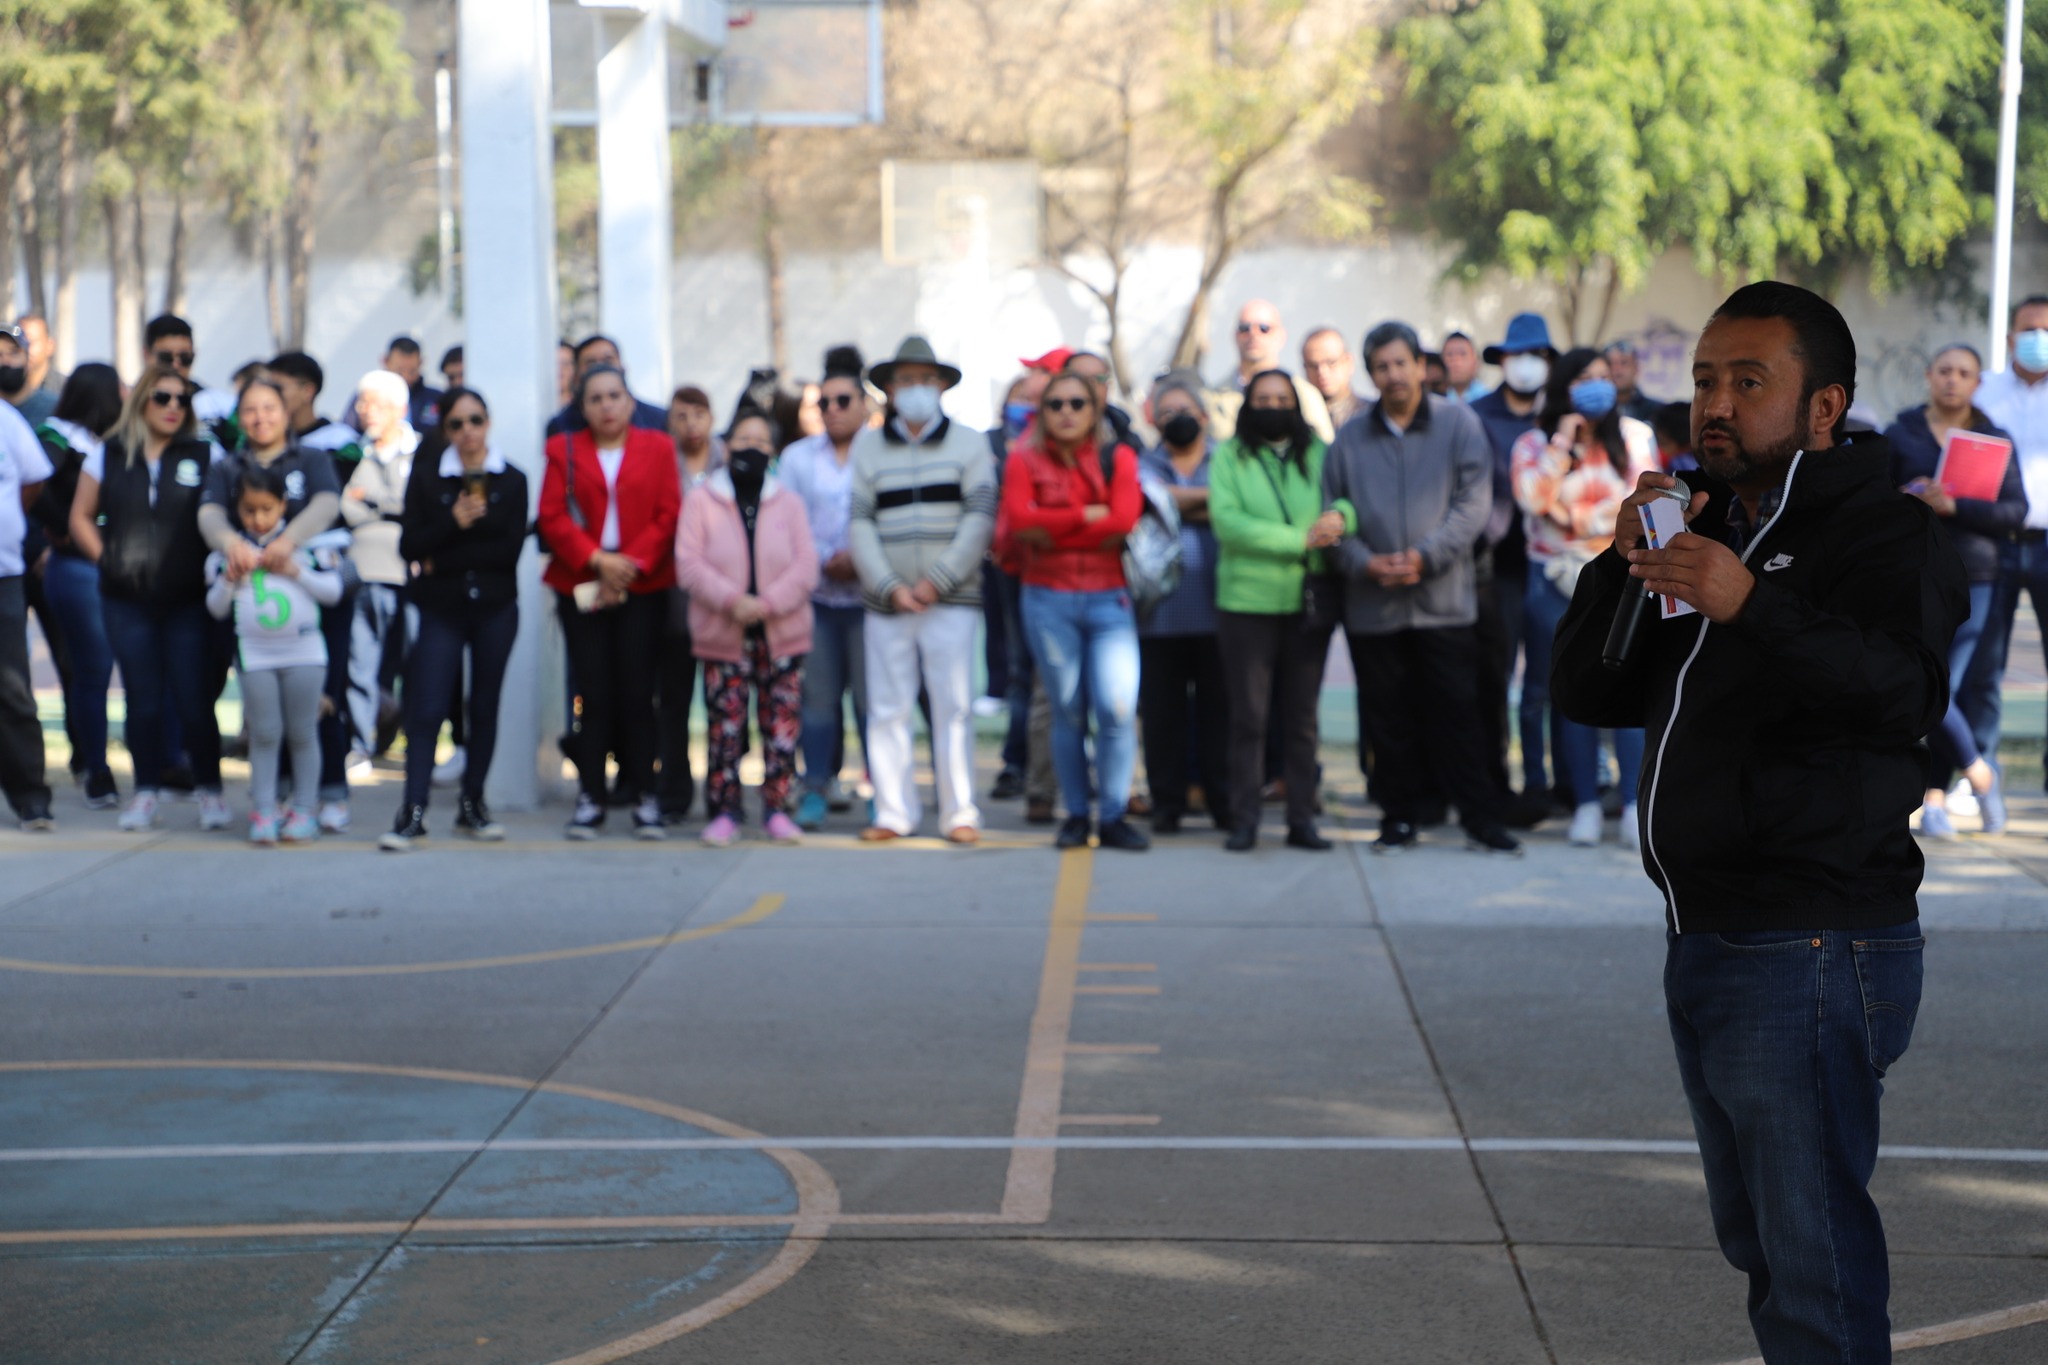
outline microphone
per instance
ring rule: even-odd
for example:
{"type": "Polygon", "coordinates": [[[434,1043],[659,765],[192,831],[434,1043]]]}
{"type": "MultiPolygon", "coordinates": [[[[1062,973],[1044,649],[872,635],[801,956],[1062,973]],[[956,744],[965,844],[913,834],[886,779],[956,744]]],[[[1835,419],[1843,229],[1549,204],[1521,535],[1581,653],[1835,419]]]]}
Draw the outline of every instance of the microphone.
{"type": "MultiPolygon", "coordinates": [[[[1635,580],[1631,579],[1618,606],[1603,650],[1602,661],[1607,668],[1618,671],[1626,667],[1633,652],[1641,626],[1657,596],[1646,588],[1638,591],[1632,590],[1635,580]]],[[[1690,508],[1691,491],[1681,478],[1670,489],[1658,490],[1659,496],[1675,499],[1684,507],[1690,508]]]]}

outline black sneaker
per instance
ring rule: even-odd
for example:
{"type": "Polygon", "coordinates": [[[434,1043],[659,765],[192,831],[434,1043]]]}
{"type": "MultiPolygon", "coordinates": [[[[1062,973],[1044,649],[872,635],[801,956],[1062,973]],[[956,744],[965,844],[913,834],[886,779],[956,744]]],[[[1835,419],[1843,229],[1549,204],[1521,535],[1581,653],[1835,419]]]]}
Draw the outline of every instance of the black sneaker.
{"type": "Polygon", "coordinates": [[[1152,830],[1155,836],[1165,836],[1176,835],[1181,832],[1184,817],[1181,813],[1155,809],[1151,819],[1152,830]]]}
{"type": "Polygon", "coordinates": [[[1334,847],[1333,842],[1321,835],[1313,824],[1303,824],[1290,827],[1285,843],[1288,847],[1316,852],[1331,851],[1334,847]]]}
{"type": "Polygon", "coordinates": [[[990,791],[990,799],[998,801],[1016,799],[1024,795],[1025,785],[1023,775],[1012,770],[1006,769],[999,773],[990,791]]]}
{"type": "Polygon", "coordinates": [[[1125,851],[1147,851],[1151,845],[1151,840],[1126,817],[1121,817],[1102,823],[1097,832],[1100,846],[1106,849],[1115,849],[1125,851]]]}
{"type": "Polygon", "coordinates": [[[1371,846],[1373,852],[1384,855],[1404,853],[1419,843],[1419,834],[1415,826],[1406,822],[1390,820],[1383,822],[1380,835],[1371,846]]]}
{"type": "Polygon", "coordinates": [[[1067,818],[1062,824],[1056,836],[1055,848],[1063,850],[1086,847],[1091,834],[1091,821],[1086,815],[1075,815],[1067,818]]]}
{"type": "Polygon", "coordinates": [[[425,807],[409,805],[401,807],[394,821],[392,829],[379,838],[378,847],[384,851],[403,852],[411,850],[417,842],[428,835],[424,821],[425,807]]]}
{"type": "Polygon", "coordinates": [[[55,831],[56,823],[47,799],[36,799],[26,803],[19,809],[20,827],[24,832],[45,833],[55,831]]]}
{"type": "Polygon", "coordinates": [[[162,772],[159,788],[167,799],[178,801],[188,801],[194,798],[196,784],[191,768],[183,764],[175,764],[165,767],[162,772]]]}
{"type": "Polygon", "coordinates": [[[644,841],[661,841],[667,838],[667,829],[658,801],[654,797],[640,799],[634,810],[632,820],[635,838],[644,841]]]}
{"type": "Polygon", "coordinates": [[[596,839],[602,831],[606,818],[606,808],[585,793],[579,793],[575,810],[565,829],[566,838],[577,841],[586,841],[596,839]]]}
{"type": "Polygon", "coordinates": [[[115,807],[120,801],[114,776],[109,769],[103,767],[86,775],[84,782],[84,804],[91,809],[107,809],[115,807]]]}
{"type": "Polygon", "coordinates": [[[458,811],[454,824],[457,829],[472,839],[489,842],[502,841],[506,835],[504,827],[492,818],[482,800],[462,796],[458,803],[458,811]]]}
{"type": "Polygon", "coordinates": [[[1518,857],[1523,855],[1523,848],[1520,842],[1511,836],[1502,826],[1497,824],[1467,829],[1468,848],[1485,854],[1518,857]]]}
{"type": "Polygon", "coordinates": [[[1258,841],[1258,831],[1256,826],[1248,824],[1238,826],[1232,829],[1224,845],[1225,851],[1236,852],[1247,852],[1255,849],[1258,841]]]}

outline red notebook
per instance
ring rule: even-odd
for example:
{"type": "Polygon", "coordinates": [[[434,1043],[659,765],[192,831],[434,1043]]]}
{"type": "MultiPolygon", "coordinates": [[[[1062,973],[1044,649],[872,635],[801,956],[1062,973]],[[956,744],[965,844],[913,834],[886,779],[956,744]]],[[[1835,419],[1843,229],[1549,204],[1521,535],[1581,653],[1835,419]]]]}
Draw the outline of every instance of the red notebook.
{"type": "Polygon", "coordinates": [[[2012,443],[2004,438],[1951,429],[1944,441],[1941,459],[1936,472],[1936,481],[1952,498],[1997,501],[2012,454],[2012,443]]]}

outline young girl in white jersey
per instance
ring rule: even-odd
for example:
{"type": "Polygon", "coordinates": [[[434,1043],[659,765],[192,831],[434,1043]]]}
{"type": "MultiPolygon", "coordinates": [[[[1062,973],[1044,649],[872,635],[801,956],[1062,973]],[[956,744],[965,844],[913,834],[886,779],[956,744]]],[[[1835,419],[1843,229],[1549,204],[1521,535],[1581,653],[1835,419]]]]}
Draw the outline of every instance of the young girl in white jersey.
{"type": "MultiPolygon", "coordinates": [[[[282,570],[254,569],[237,575],[219,552],[209,558],[207,607],[217,619],[233,618],[238,639],[237,662],[249,739],[252,808],[249,840],[261,846],[318,839],[320,830],[314,816],[296,806],[279,816],[278,778],[282,745],[290,743],[296,793],[311,791],[310,779],[321,770],[317,727],[328,656],[320,624],[320,608],[338,603],[344,586],[340,572],[323,565],[318,539],[297,550],[282,570]]],[[[282,472],[252,463],[239,471],[236,511],[244,534],[260,548],[282,531],[288,496],[282,472]]]]}

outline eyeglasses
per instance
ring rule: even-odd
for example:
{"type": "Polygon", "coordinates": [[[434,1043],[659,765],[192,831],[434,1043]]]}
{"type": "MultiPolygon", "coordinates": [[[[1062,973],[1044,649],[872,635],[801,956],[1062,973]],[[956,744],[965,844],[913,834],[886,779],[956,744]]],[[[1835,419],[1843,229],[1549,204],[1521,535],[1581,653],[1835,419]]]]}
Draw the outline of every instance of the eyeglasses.
{"type": "Polygon", "coordinates": [[[182,369],[190,367],[196,360],[196,350],[179,350],[159,349],[152,356],[157,365],[182,369]]]}
{"type": "Polygon", "coordinates": [[[488,425],[488,418],[482,414],[469,417],[451,417],[444,419],[444,425],[449,432],[459,432],[470,427],[481,429],[488,425]]]}
{"type": "Polygon", "coordinates": [[[835,407],[841,410],[850,409],[855,401],[855,395],[847,393],[821,395],[818,400],[821,411],[835,407]]]}
{"type": "Polygon", "coordinates": [[[183,392],[157,390],[149,394],[149,402],[158,407],[170,407],[174,406],[190,408],[190,396],[183,392]]]}
{"type": "Polygon", "coordinates": [[[1241,335],[1248,334],[1255,330],[1262,334],[1272,333],[1275,325],[1267,322],[1239,322],[1236,327],[1237,333],[1241,335]]]}
{"type": "Polygon", "coordinates": [[[1053,398],[1043,400],[1042,406],[1046,411],[1054,413],[1066,411],[1080,412],[1090,409],[1093,405],[1090,400],[1081,398],[1053,398]]]}

